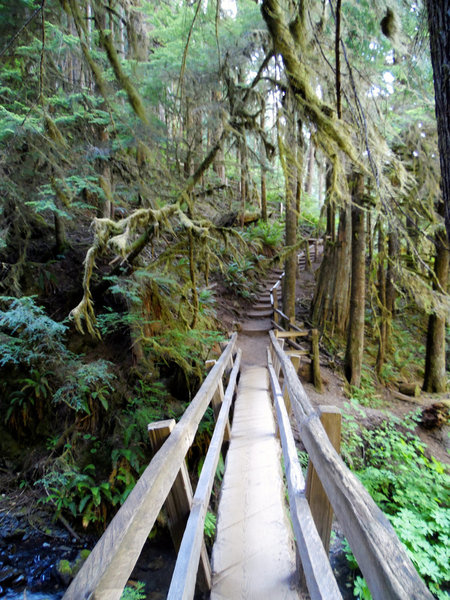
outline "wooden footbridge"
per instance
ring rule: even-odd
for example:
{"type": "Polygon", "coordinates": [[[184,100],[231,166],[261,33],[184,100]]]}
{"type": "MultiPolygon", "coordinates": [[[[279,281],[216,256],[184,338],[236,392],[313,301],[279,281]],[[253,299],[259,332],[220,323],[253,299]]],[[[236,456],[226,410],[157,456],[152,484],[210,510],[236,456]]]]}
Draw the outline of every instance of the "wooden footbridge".
{"type": "Polygon", "coordinates": [[[337,410],[329,407],[314,410],[297,376],[296,367],[302,356],[298,343],[305,333],[299,328],[283,332],[276,316],[283,317],[274,300],[278,293],[280,273],[276,273],[240,331],[233,335],[179,422],[165,421],[149,425],[150,441],[156,453],[130,495],[110,524],[66,592],[63,600],[119,600],[149,534],[163,506],[168,514],[171,533],[179,552],[167,599],[186,600],[194,598],[195,590],[211,600],[289,600],[307,599],[336,600],[342,598],[328,559],[328,549],[333,511],[345,534],[375,600],[432,598],[413,566],[385,515],[377,507],[363,486],[339,458],[340,416],[337,410]],[[211,402],[216,416],[215,428],[195,491],[191,487],[185,459],[203,415],[211,402]],[[220,453],[226,454],[225,472],[221,487],[215,543],[209,558],[204,541],[204,525],[220,453]],[[295,423],[310,460],[306,482],[300,466],[290,422],[295,423]],[[294,344],[294,350],[285,351],[283,342],[294,344]]]}

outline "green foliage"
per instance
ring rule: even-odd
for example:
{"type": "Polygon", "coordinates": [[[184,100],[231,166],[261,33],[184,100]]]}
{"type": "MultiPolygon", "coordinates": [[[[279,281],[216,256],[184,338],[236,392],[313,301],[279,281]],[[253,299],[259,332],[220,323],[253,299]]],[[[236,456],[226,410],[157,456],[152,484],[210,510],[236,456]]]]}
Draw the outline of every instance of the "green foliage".
{"type": "MultiPolygon", "coordinates": [[[[84,528],[92,526],[98,529],[104,528],[107,521],[111,508],[122,505],[135,485],[143,456],[138,447],[114,449],[111,453],[112,470],[108,478],[104,479],[97,472],[96,466],[91,462],[82,467],[78,466],[75,462],[74,448],[67,443],[64,453],[55,461],[53,467],[35,484],[43,487],[46,495],[41,498],[41,502],[52,504],[56,511],[56,515],[65,514],[79,520],[84,528]]],[[[105,450],[103,444],[96,437],[86,433],[83,438],[83,444],[88,449],[91,456],[105,450]]]]}
{"type": "Polygon", "coordinates": [[[129,586],[125,587],[121,596],[121,600],[144,600],[148,597],[145,592],[145,584],[141,582],[134,582],[133,587],[129,586]]]}
{"type": "Polygon", "coordinates": [[[229,289],[234,291],[237,294],[244,298],[251,298],[251,293],[252,275],[254,275],[255,266],[254,261],[250,258],[243,257],[228,263],[224,271],[225,281],[229,289]]]}
{"type": "Polygon", "coordinates": [[[361,380],[360,387],[351,386],[349,391],[350,399],[363,406],[369,406],[373,408],[381,406],[382,402],[381,396],[379,395],[375,386],[374,377],[374,373],[363,363],[361,371],[361,380]]]}
{"type": "Polygon", "coordinates": [[[282,224],[276,221],[271,221],[265,222],[260,219],[257,224],[247,228],[243,238],[249,239],[252,242],[256,242],[271,249],[275,249],[281,246],[284,234],[284,228],[282,224]]]}
{"type": "MultiPolygon", "coordinates": [[[[423,442],[413,433],[417,417],[412,413],[402,421],[392,416],[374,429],[362,428],[358,433],[353,416],[346,419],[344,456],[352,455],[352,467],[375,501],[389,518],[416,568],[436,596],[443,599],[448,596],[443,587],[450,578],[449,526],[450,522],[450,477],[445,466],[435,459],[426,457],[423,442]]],[[[357,582],[359,597],[366,598],[365,585],[361,580],[357,582]]]]}
{"type": "Polygon", "coordinates": [[[204,533],[207,538],[212,539],[214,538],[216,531],[216,520],[217,520],[215,515],[209,511],[207,511],[205,518],[204,529],[204,533]]]}
{"type": "Polygon", "coordinates": [[[8,308],[0,311],[0,331],[3,335],[0,339],[0,367],[8,365],[34,365],[46,360],[51,356],[66,355],[67,351],[62,340],[67,328],[64,323],[57,323],[47,316],[42,308],[35,303],[34,297],[15,298],[2,296],[0,302],[8,304],[8,308]]]}
{"type": "Polygon", "coordinates": [[[102,359],[85,364],[80,364],[74,363],[73,367],[67,375],[65,383],[54,394],[53,401],[57,403],[62,401],[76,411],[80,411],[90,414],[96,403],[100,403],[104,410],[108,410],[108,397],[113,389],[113,382],[116,376],[110,371],[111,363],[102,359]]]}
{"type": "Polygon", "coordinates": [[[163,362],[167,365],[174,363],[180,367],[186,376],[193,374],[200,376],[205,372],[205,368],[204,364],[211,347],[216,343],[224,340],[224,336],[220,332],[196,329],[192,329],[182,330],[175,328],[166,331],[162,334],[153,336],[145,339],[145,345],[151,352],[155,359],[163,362]]]}

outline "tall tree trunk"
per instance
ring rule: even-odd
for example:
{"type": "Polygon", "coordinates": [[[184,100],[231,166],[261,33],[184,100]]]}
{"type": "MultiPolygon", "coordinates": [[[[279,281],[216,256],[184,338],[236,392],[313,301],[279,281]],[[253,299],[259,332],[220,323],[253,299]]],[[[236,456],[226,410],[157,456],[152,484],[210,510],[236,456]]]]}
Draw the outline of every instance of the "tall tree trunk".
{"type": "MultiPolygon", "coordinates": [[[[267,210],[267,201],[266,178],[266,167],[267,155],[265,145],[262,139],[260,143],[261,151],[261,187],[260,185],[261,193],[261,219],[266,223],[268,219],[267,210]]],[[[265,123],[265,103],[263,103],[261,112],[260,121],[260,125],[262,130],[264,131],[265,123]]]]}
{"type": "Polygon", "coordinates": [[[245,220],[245,210],[246,202],[248,198],[248,183],[247,176],[248,178],[247,167],[247,150],[246,141],[245,137],[242,139],[241,138],[239,155],[240,159],[240,169],[241,175],[240,184],[241,206],[240,224],[243,229],[245,220]]]}
{"type": "Polygon", "coordinates": [[[336,229],[335,225],[336,217],[335,205],[330,199],[329,191],[332,185],[332,166],[328,163],[326,167],[325,179],[326,193],[326,200],[325,198],[326,206],[326,236],[329,236],[332,242],[336,242],[336,229]]]}
{"type": "Polygon", "coordinates": [[[386,324],[386,348],[388,352],[391,348],[391,342],[392,322],[395,312],[395,302],[397,294],[396,284],[397,268],[395,262],[399,253],[399,243],[397,235],[397,232],[391,229],[388,235],[388,260],[386,274],[386,315],[387,319],[386,324]]]}
{"type": "Polygon", "coordinates": [[[364,176],[360,173],[355,173],[353,178],[352,195],[352,247],[351,251],[352,261],[351,293],[349,323],[344,371],[348,382],[355,387],[360,387],[364,340],[365,285],[365,220],[362,205],[364,190],[364,176]]]}
{"type": "MultiPolygon", "coordinates": [[[[141,0],[132,0],[126,3],[125,12],[128,46],[127,58],[140,62],[148,60],[149,52],[149,40],[150,42],[149,31],[150,27],[142,10],[142,4],[141,0]]],[[[157,4],[152,7],[155,12],[158,11],[157,4]]]]}
{"type": "Polygon", "coordinates": [[[350,292],[351,238],[350,215],[350,208],[348,207],[340,210],[338,234],[335,242],[327,240],[318,278],[316,289],[312,304],[312,319],[314,324],[323,330],[329,329],[332,333],[344,334],[347,327],[349,314],[350,292]]]}
{"type": "MultiPolygon", "coordinates": [[[[429,317],[427,336],[426,354],[425,363],[425,374],[423,387],[424,391],[431,392],[445,392],[447,380],[446,368],[446,351],[445,336],[446,332],[445,319],[444,315],[432,314],[429,317]]],[[[436,253],[434,267],[435,274],[438,284],[435,283],[434,288],[439,290],[445,293],[447,289],[449,266],[449,253],[446,242],[444,231],[442,229],[436,233],[436,253]]]]}
{"type": "Polygon", "coordinates": [[[387,322],[388,318],[386,304],[386,274],[385,270],[386,250],[385,236],[382,222],[379,220],[378,227],[378,298],[380,309],[379,338],[378,353],[376,363],[376,372],[379,377],[384,364],[387,350],[387,322]]]}
{"type": "Polygon", "coordinates": [[[314,171],[314,167],[315,151],[314,144],[310,138],[308,153],[307,169],[305,181],[305,193],[310,196],[312,191],[312,186],[314,171]]]}
{"type": "Polygon", "coordinates": [[[450,78],[449,74],[450,56],[450,0],[426,0],[430,38],[430,45],[433,70],[435,94],[435,108],[437,120],[438,140],[441,171],[441,182],[444,207],[444,213],[447,236],[447,240],[450,244],[450,78]]]}
{"type": "MultiPolygon", "coordinates": [[[[297,185],[299,176],[298,169],[298,150],[297,135],[298,131],[292,95],[289,91],[285,99],[285,114],[287,121],[286,132],[280,146],[285,182],[286,212],[285,219],[285,246],[295,246],[297,239],[297,228],[298,218],[296,209],[297,185]]],[[[297,265],[297,252],[294,248],[286,255],[284,267],[285,275],[283,282],[283,312],[292,320],[295,316],[296,281],[297,265]]]]}
{"type": "MultiPolygon", "coordinates": [[[[220,92],[217,90],[212,90],[212,99],[213,105],[216,105],[217,109],[215,112],[215,117],[213,120],[214,123],[211,128],[211,132],[210,136],[211,140],[211,146],[215,145],[222,135],[223,127],[222,117],[220,113],[220,92]]],[[[225,183],[226,179],[224,157],[225,156],[222,148],[218,151],[212,167],[222,183],[225,183]]]]}
{"type": "Polygon", "coordinates": [[[191,101],[189,97],[186,97],[185,117],[184,122],[184,136],[187,141],[187,146],[186,153],[184,161],[184,175],[187,180],[194,172],[193,157],[193,148],[192,131],[193,127],[192,116],[191,101]]]}
{"type": "Polygon", "coordinates": [[[62,217],[56,212],[54,212],[54,217],[55,239],[55,254],[57,255],[62,254],[68,245],[66,234],[64,221],[62,217]]]}

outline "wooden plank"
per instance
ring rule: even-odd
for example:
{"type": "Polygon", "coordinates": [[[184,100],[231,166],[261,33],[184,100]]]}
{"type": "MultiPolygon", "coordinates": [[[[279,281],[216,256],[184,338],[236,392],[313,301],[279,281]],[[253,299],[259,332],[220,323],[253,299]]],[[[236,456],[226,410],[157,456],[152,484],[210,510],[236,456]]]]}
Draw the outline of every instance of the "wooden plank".
{"type": "MultiPolygon", "coordinates": [[[[176,551],[180,548],[184,532],[193,501],[193,493],[189,474],[184,460],[177,475],[171,490],[164,504],[167,513],[169,529],[176,551]]],[[[154,454],[158,451],[169,436],[176,423],[173,419],[151,423],[148,427],[150,442],[154,454]]],[[[211,588],[211,569],[206,546],[203,539],[200,555],[199,575],[198,580],[200,590],[207,593],[211,588]]]]}
{"type": "Polygon", "coordinates": [[[63,596],[64,600],[86,600],[91,597],[97,600],[119,600],[126,583],[159,512],[171,488],[186,454],[194,439],[196,431],[232,353],[237,337],[236,332],[231,338],[227,347],[206,378],[203,384],[170,436],[148,466],[123,505],[115,516],[63,596]]]}
{"type": "Polygon", "coordinates": [[[313,381],[315,389],[318,393],[323,393],[323,385],[320,370],[320,363],[319,340],[319,333],[317,329],[311,329],[312,349],[312,361],[313,381]]]}
{"type": "MultiPolygon", "coordinates": [[[[312,461],[310,461],[308,467],[306,490],[306,497],[311,508],[311,512],[323,545],[327,554],[329,551],[330,540],[333,517],[333,509],[315,469],[312,461]]],[[[341,412],[337,407],[331,406],[319,406],[320,420],[330,441],[337,452],[340,453],[341,431],[341,412]]]]}
{"type": "MultiPolygon", "coordinates": [[[[216,420],[217,420],[218,416],[220,412],[224,397],[224,392],[223,385],[222,381],[219,381],[218,386],[213,396],[212,401],[212,406],[216,420]]],[[[224,436],[225,441],[229,441],[231,437],[231,430],[229,422],[227,422],[225,432],[225,438],[224,436]]]]}
{"type": "Polygon", "coordinates": [[[376,505],[365,488],[357,478],[346,466],[333,447],[298,378],[291,363],[279,347],[273,332],[269,332],[273,347],[282,367],[301,438],[309,454],[336,515],[370,589],[374,600],[432,600],[432,596],[418,574],[390,523],[384,514],[376,505]]]}
{"type": "Polygon", "coordinates": [[[189,516],[167,596],[167,600],[192,600],[195,591],[196,577],[199,562],[201,546],[203,541],[204,524],[215,475],[226,428],[228,421],[228,417],[236,385],[236,380],[240,368],[241,350],[238,350],[234,365],[213,434],[200,476],[192,504],[192,509],[189,516]]]}
{"type": "Polygon", "coordinates": [[[300,350],[286,350],[284,351],[286,355],[290,357],[292,359],[293,356],[297,356],[300,357],[305,356],[309,356],[310,352],[307,350],[302,349],[300,350]]]}
{"type": "Polygon", "coordinates": [[[329,561],[314,523],[310,508],[305,496],[305,483],[299,462],[294,440],[288,417],[277,378],[268,354],[268,366],[283,452],[292,522],[304,574],[309,592],[312,600],[337,600],[342,598],[329,561]]]}
{"type": "Polygon", "coordinates": [[[305,337],[309,335],[309,331],[300,331],[294,330],[296,331],[276,331],[275,334],[277,338],[288,338],[305,337]]]}
{"type": "Polygon", "coordinates": [[[278,301],[277,294],[271,292],[271,303],[273,307],[274,313],[274,321],[277,325],[279,323],[278,306],[278,301]]]}
{"type": "MultiPolygon", "coordinates": [[[[286,353],[289,357],[293,365],[296,372],[297,372],[300,365],[301,357],[299,354],[296,354],[292,351],[288,351],[284,353],[286,353]]],[[[282,393],[287,412],[289,415],[292,409],[288,390],[286,385],[283,385],[282,393]]]]}

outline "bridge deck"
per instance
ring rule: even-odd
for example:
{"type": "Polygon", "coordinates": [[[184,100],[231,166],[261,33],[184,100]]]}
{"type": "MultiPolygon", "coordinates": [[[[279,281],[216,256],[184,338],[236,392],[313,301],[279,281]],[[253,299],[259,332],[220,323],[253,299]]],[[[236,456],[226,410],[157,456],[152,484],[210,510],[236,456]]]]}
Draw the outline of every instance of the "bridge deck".
{"type": "Polygon", "coordinates": [[[294,540],[285,505],[285,496],[280,458],[281,450],[275,431],[275,423],[268,388],[268,373],[266,367],[245,365],[241,375],[235,407],[231,440],[227,458],[218,516],[216,541],[213,550],[212,562],[213,572],[212,600],[248,599],[263,600],[297,600],[302,597],[298,593],[294,540]]]}

